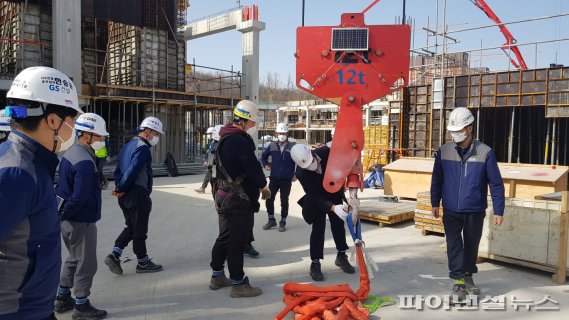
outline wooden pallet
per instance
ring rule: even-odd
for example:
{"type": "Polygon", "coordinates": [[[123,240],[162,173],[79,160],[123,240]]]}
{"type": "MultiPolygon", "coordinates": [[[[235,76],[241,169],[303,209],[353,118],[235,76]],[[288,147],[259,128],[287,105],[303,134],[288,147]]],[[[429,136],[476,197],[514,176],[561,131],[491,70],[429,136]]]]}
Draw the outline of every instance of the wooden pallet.
{"type": "Polygon", "coordinates": [[[365,200],[361,202],[360,212],[360,216],[362,220],[377,222],[382,226],[385,225],[389,225],[406,221],[414,219],[414,213],[415,203],[411,202],[400,202],[396,203],[384,202],[380,202],[377,200],[365,200]]]}

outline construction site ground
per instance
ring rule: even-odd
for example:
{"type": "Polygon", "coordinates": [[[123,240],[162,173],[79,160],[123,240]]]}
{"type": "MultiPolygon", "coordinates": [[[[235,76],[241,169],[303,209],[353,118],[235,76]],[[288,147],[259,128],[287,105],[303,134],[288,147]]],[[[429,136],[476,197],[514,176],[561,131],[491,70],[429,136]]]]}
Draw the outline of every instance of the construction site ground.
{"type": "MultiPolygon", "coordinates": [[[[261,254],[258,258],[245,257],[245,271],[252,285],[262,287],[263,293],[260,297],[235,299],[229,296],[230,287],[214,291],[208,288],[211,271],[209,265],[212,246],[218,233],[217,214],[214,209],[209,187],[204,195],[193,191],[200,186],[204,175],[156,178],[152,195],[153,207],[150,220],[147,244],[149,253],[156,263],[164,264],[164,271],[152,274],[135,274],[136,260],[130,245],[125,251],[122,258],[131,259],[123,264],[124,274],[120,276],[112,274],[102,261],[112,248],[116,237],[125,225],[122,213],[110,189],[103,191],[103,218],[98,224],[98,251],[99,268],[95,277],[90,298],[93,305],[108,310],[108,319],[197,319],[236,320],[273,319],[285,306],[282,301],[282,287],[287,282],[312,283],[309,273],[309,238],[311,227],[302,220],[301,209],[295,202],[304,194],[300,185],[294,182],[290,198],[290,210],[286,232],[261,229],[267,218],[264,202],[255,216],[255,245],[261,254]]],[[[396,304],[377,310],[369,319],[489,319],[498,317],[502,320],[511,319],[567,319],[569,315],[569,285],[554,285],[549,273],[497,262],[488,261],[480,264],[475,280],[482,290],[481,297],[490,296],[498,302],[500,297],[504,297],[504,310],[487,310],[491,307],[502,309],[501,303],[493,305],[480,303],[471,310],[459,310],[437,301],[450,293],[444,237],[435,235],[424,236],[414,227],[413,220],[380,228],[377,223],[363,223],[362,231],[368,252],[379,265],[380,270],[371,281],[372,294],[395,299],[396,304]],[[427,298],[428,304],[419,303],[408,299],[417,295],[427,298]],[[555,301],[534,306],[546,296],[555,301]],[[538,310],[534,308],[551,308],[555,310],[538,310]]],[[[359,285],[358,271],[352,275],[343,273],[334,263],[336,252],[330,231],[327,226],[325,253],[322,268],[326,278],[320,285],[348,283],[356,291],[359,285]]],[[[373,198],[382,194],[380,190],[365,189],[361,198],[373,198]]],[[[58,315],[58,319],[71,319],[71,312],[58,315]]],[[[278,196],[275,205],[279,219],[280,200],[278,196]]],[[[347,232],[348,242],[353,249],[353,243],[347,232]]],[[[63,257],[68,256],[63,248],[63,257]]],[[[286,319],[294,319],[290,314],[286,319]]]]}

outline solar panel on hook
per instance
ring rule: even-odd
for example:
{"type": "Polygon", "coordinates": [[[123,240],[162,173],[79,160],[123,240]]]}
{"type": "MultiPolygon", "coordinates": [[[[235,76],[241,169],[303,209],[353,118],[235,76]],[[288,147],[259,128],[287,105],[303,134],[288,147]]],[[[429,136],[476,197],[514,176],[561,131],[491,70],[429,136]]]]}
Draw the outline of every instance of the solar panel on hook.
{"type": "Polygon", "coordinates": [[[336,51],[368,51],[368,39],[369,37],[368,28],[332,28],[332,46],[331,50],[336,51]]]}

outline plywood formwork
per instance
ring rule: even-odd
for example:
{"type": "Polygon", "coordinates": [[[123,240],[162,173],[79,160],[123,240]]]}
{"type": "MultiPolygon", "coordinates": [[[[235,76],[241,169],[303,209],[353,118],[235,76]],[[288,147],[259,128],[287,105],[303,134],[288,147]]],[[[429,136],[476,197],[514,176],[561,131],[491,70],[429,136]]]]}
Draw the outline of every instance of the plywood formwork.
{"type": "Polygon", "coordinates": [[[359,211],[361,219],[374,222],[378,222],[381,226],[394,224],[414,219],[413,218],[415,205],[413,202],[399,202],[395,203],[387,202],[381,202],[377,200],[361,200],[361,206],[359,211]]]}
{"type": "Polygon", "coordinates": [[[563,192],[562,201],[546,201],[536,200],[506,199],[506,202],[503,225],[499,227],[493,225],[493,213],[490,205],[487,212],[479,248],[479,257],[488,258],[555,273],[552,280],[563,285],[566,281],[568,246],[567,241],[567,192],[563,192]]]}
{"type": "Polygon", "coordinates": [[[7,40],[0,41],[0,76],[11,78],[22,70],[28,67],[41,65],[52,66],[52,53],[51,49],[52,37],[52,22],[50,9],[52,5],[48,2],[42,3],[15,3],[7,1],[0,1],[0,37],[7,40]]]}
{"type": "MultiPolygon", "coordinates": [[[[569,167],[563,166],[553,166],[522,164],[513,164],[499,163],[500,172],[504,181],[505,191],[506,196],[524,199],[533,199],[538,195],[567,190],[568,171],[569,167]]],[[[415,199],[417,194],[426,190],[430,190],[430,186],[434,159],[416,158],[403,158],[391,163],[384,167],[384,193],[387,195],[395,195],[401,197],[415,199]]]]}

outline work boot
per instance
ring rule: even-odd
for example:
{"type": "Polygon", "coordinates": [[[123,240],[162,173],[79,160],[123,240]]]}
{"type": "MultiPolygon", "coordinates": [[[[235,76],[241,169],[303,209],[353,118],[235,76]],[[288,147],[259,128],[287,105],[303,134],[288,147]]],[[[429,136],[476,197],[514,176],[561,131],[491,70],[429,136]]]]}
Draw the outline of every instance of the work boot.
{"type": "Polygon", "coordinates": [[[210,281],[209,288],[212,290],[217,290],[221,288],[226,287],[232,286],[232,281],[225,276],[225,274],[221,274],[223,275],[213,277],[213,275],[210,281]]]}
{"type": "Polygon", "coordinates": [[[269,220],[264,226],[263,224],[263,229],[266,230],[272,229],[273,228],[277,226],[276,220],[274,219],[269,219],[269,220]]]}
{"type": "Polygon", "coordinates": [[[321,265],[320,263],[312,262],[310,268],[310,275],[314,281],[324,281],[324,276],[322,272],[321,271],[321,265]]]}
{"type": "Polygon", "coordinates": [[[118,275],[122,275],[123,274],[123,270],[120,264],[120,259],[114,256],[116,255],[113,254],[109,254],[104,260],[104,262],[109,268],[111,272],[118,275]]]}
{"type": "Polygon", "coordinates": [[[457,304],[464,303],[468,294],[467,290],[466,290],[464,285],[456,284],[454,284],[453,287],[450,297],[450,303],[453,304],[457,304]]]}
{"type": "Polygon", "coordinates": [[[194,192],[201,193],[203,193],[201,194],[205,193],[205,189],[203,188],[199,188],[194,190],[196,191],[194,192]]]}
{"type": "Polygon", "coordinates": [[[139,264],[137,264],[136,269],[136,273],[148,273],[159,272],[163,270],[163,269],[162,265],[153,263],[152,260],[148,260],[146,264],[143,266],[139,264]]]}
{"type": "Polygon", "coordinates": [[[286,222],[282,221],[280,221],[279,224],[279,230],[277,231],[281,232],[285,232],[286,230],[286,222]]]}
{"type": "Polygon", "coordinates": [[[73,310],[75,301],[71,296],[72,295],[57,295],[54,304],[54,311],[57,313],[62,313],[69,310],[73,310]]]}
{"type": "Polygon", "coordinates": [[[232,285],[232,286],[230,293],[231,298],[252,297],[258,296],[262,294],[262,290],[261,289],[257,287],[253,287],[250,285],[248,277],[245,277],[243,283],[235,285],[232,285]]]}
{"type": "Polygon", "coordinates": [[[244,254],[246,254],[250,256],[251,257],[255,257],[255,258],[259,256],[260,254],[255,248],[252,244],[247,244],[244,249],[244,254]]]}
{"type": "Polygon", "coordinates": [[[104,319],[107,315],[107,311],[105,310],[98,309],[92,306],[89,301],[84,304],[76,304],[75,309],[72,315],[72,320],[93,320],[104,319]]]}
{"type": "Polygon", "coordinates": [[[339,267],[346,273],[353,274],[355,271],[354,267],[351,265],[346,254],[343,252],[338,252],[337,257],[335,261],[335,265],[339,267]]]}
{"type": "Polygon", "coordinates": [[[471,274],[467,274],[464,279],[465,281],[465,288],[468,292],[469,293],[475,295],[479,295],[480,293],[480,289],[474,284],[473,279],[471,274]]]}

